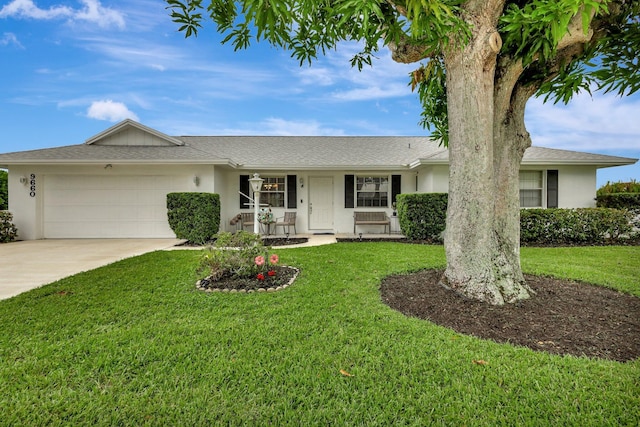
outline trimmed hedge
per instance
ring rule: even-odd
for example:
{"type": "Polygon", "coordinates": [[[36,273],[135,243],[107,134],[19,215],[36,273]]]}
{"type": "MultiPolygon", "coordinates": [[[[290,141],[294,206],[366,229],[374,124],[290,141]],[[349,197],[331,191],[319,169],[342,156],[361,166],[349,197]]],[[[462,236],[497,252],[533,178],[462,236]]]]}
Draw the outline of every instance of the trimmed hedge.
{"type": "MultiPolygon", "coordinates": [[[[566,245],[613,243],[623,243],[640,237],[638,227],[639,219],[630,211],[604,208],[584,208],[580,209],[522,209],[520,222],[521,226],[521,244],[550,245],[557,244],[566,245]]],[[[424,193],[420,194],[401,194],[397,196],[397,204],[400,226],[403,234],[410,240],[442,241],[442,234],[445,229],[448,194],[444,193],[424,193]]]]}
{"type": "Polygon", "coordinates": [[[634,236],[632,225],[632,216],[628,211],[603,208],[582,208],[578,209],[522,209],[521,214],[521,243],[542,244],[594,244],[607,242],[612,243],[621,242],[634,236]]]}
{"type": "Polygon", "coordinates": [[[396,199],[399,218],[399,224],[402,232],[409,240],[431,240],[441,242],[443,233],[445,226],[448,197],[448,193],[418,193],[416,194],[399,194],[396,199]]]}
{"type": "Polygon", "coordinates": [[[187,240],[197,244],[203,244],[210,240],[219,230],[220,222],[220,198],[218,194],[210,193],[206,193],[185,192],[183,193],[171,193],[167,194],[167,204],[169,225],[178,238],[187,240]]]}
{"type": "Polygon", "coordinates": [[[6,211],[0,211],[0,243],[8,243],[14,241],[17,237],[18,230],[12,222],[13,216],[10,212],[6,211]]]}
{"type": "Polygon", "coordinates": [[[607,194],[599,194],[596,198],[598,207],[620,209],[640,209],[640,193],[609,193],[607,194]]]}

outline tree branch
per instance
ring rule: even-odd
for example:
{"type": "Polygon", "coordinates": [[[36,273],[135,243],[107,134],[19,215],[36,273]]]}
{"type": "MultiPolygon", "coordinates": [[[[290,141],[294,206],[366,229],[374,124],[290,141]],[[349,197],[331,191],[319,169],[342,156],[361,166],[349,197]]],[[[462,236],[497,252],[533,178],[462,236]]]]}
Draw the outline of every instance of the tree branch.
{"type": "Polygon", "coordinates": [[[392,58],[395,62],[408,64],[418,62],[421,60],[432,56],[433,52],[428,52],[426,47],[415,43],[408,37],[403,35],[397,42],[389,42],[388,47],[392,53],[392,58]]]}
{"type": "Polygon", "coordinates": [[[391,5],[399,14],[406,17],[407,15],[407,11],[405,7],[398,5],[393,1],[389,0],[387,0],[387,3],[391,5]]]}
{"type": "MultiPolygon", "coordinates": [[[[584,9],[584,5],[571,19],[568,25],[567,32],[558,42],[557,51],[560,51],[571,45],[582,43],[588,43],[591,39],[593,35],[593,30],[590,25],[586,34],[583,30],[583,26],[582,22],[583,18],[582,13],[584,9]]],[[[593,20],[596,11],[595,7],[591,9],[589,19],[593,20]]],[[[602,0],[596,0],[601,4],[602,0]]]]}

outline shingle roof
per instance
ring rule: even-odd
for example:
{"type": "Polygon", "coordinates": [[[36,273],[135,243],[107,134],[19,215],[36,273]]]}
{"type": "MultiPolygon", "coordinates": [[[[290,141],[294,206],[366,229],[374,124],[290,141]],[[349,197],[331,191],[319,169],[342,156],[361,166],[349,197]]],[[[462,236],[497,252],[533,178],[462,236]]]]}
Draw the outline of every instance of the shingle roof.
{"type": "MultiPolygon", "coordinates": [[[[164,146],[112,145],[96,144],[97,136],[89,139],[87,143],[54,148],[0,154],[0,165],[24,164],[141,163],[168,164],[220,164],[243,169],[381,169],[406,169],[428,164],[448,164],[448,150],[426,137],[386,136],[190,136],[170,137],[154,131],[155,136],[165,137],[172,141],[181,141],[185,145],[164,146]]],[[[566,164],[585,164],[603,167],[636,163],[636,159],[538,147],[531,147],[526,151],[523,161],[523,165],[566,164]]],[[[127,120],[97,135],[112,135],[111,130],[132,126],[146,131],[146,127],[127,120]]]]}
{"type": "Polygon", "coordinates": [[[179,137],[185,142],[185,146],[190,146],[209,154],[211,158],[227,157],[243,167],[319,169],[372,168],[405,168],[416,159],[447,150],[425,137],[398,137],[344,136],[340,137],[298,136],[279,137],[275,136],[257,137],[236,137],[179,137]]]}

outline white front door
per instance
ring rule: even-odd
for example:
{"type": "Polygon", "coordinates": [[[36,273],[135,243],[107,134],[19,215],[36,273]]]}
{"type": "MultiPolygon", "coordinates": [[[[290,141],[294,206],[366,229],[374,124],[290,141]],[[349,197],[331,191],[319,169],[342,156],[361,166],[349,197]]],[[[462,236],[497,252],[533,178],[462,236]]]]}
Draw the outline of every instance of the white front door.
{"type": "Polygon", "coordinates": [[[329,230],[333,231],[333,177],[309,177],[309,230],[329,230]]]}

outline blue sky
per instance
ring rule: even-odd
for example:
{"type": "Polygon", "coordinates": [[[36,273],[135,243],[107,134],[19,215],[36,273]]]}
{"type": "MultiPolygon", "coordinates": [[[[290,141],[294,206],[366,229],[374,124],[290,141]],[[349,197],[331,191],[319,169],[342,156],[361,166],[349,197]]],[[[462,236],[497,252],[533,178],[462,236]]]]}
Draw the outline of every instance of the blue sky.
{"type": "MultiPolygon", "coordinates": [[[[220,44],[220,37],[209,24],[196,38],[185,39],[169,17],[162,0],[0,0],[0,114],[2,129],[0,147],[1,153],[82,143],[87,139],[125,118],[131,118],[170,135],[429,135],[418,125],[420,108],[417,97],[408,87],[408,73],[416,67],[392,62],[387,51],[382,51],[372,67],[359,72],[349,66],[349,58],[358,48],[347,42],[310,66],[301,66],[286,52],[256,43],[246,51],[234,52],[232,46],[220,44]]],[[[567,106],[529,100],[526,120],[534,145],[640,158],[640,94],[622,99],[612,95],[579,95],[567,106]]],[[[598,186],[607,181],[640,179],[640,164],[604,169],[598,172],[598,186]]]]}

